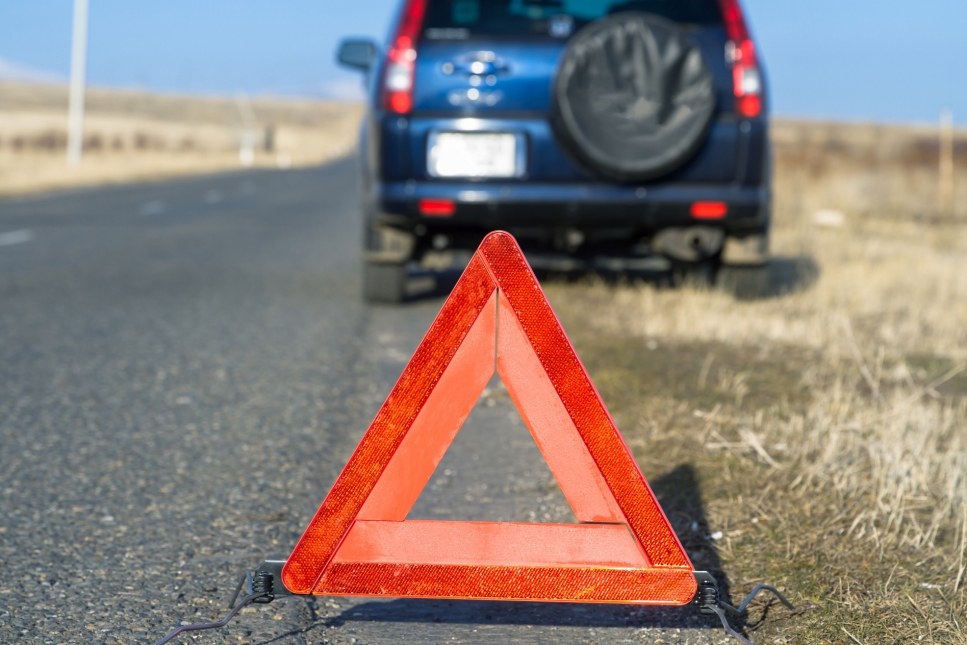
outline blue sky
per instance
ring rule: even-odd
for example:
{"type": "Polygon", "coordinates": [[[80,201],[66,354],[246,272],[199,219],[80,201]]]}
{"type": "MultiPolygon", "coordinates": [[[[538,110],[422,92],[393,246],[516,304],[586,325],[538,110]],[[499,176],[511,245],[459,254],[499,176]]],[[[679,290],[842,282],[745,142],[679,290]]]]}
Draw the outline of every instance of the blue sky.
{"type": "MultiPolygon", "coordinates": [[[[351,97],[358,86],[358,77],[336,67],[332,57],[338,40],[345,35],[368,35],[382,39],[397,0],[154,0],[91,0],[88,81],[94,85],[145,88],[171,92],[276,94],[351,97]]],[[[961,0],[809,0],[744,0],[746,12],[769,72],[774,110],[780,115],[889,121],[935,122],[942,107],[952,108],[957,123],[967,123],[967,1],[961,0]]],[[[0,62],[66,76],[69,63],[72,0],[8,0],[0,4],[0,62]]]]}

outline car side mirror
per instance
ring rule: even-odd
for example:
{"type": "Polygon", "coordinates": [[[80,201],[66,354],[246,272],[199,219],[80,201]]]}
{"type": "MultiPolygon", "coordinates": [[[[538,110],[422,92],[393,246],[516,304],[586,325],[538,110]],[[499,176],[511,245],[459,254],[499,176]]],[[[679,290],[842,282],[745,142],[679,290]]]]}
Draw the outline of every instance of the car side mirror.
{"type": "Polygon", "coordinates": [[[341,42],[337,54],[337,62],[344,66],[364,71],[369,71],[377,55],[378,49],[376,45],[373,41],[366,39],[348,39],[341,42]]]}

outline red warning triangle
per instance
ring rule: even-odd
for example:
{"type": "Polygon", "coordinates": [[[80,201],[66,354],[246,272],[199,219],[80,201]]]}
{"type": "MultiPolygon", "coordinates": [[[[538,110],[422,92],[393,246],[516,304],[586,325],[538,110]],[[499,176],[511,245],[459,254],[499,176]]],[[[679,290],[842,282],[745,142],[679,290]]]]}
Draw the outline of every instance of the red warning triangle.
{"type": "Polygon", "coordinates": [[[496,231],[485,238],[371,425],[287,561],[282,573],[283,585],[296,594],[604,602],[680,605],[689,603],[697,590],[691,563],[578,358],[513,236],[496,231]],[[555,524],[404,520],[487,384],[496,369],[581,524],[555,524]]]}

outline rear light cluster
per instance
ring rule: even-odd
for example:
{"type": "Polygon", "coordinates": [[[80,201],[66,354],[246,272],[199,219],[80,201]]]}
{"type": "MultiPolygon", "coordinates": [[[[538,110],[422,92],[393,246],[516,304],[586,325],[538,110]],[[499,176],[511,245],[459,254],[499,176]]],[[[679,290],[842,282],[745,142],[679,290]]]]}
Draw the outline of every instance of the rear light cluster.
{"type": "Polygon", "coordinates": [[[456,205],[453,200],[445,199],[423,199],[419,201],[419,208],[420,214],[429,217],[449,217],[455,214],[456,209],[456,205]]]}
{"type": "Polygon", "coordinates": [[[762,78],[755,51],[755,47],[750,35],[738,0],[719,0],[724,20],[726,33],[729,40],[726,47],[726,59],[732,65],[734,94],[736,98],[736,109],[743,117],[755,117],[760,115],[762,110],[762,78]]]}
{"type": "Polygon", "coordinates": [[[395,34],[388,49],[383,81],[383,107],[389,111],[400,114],[408,113],[412,107],[415,71],[417,52],[416,47],[426,8],[426,0],[407,0],[402,8],[395,34]]]}
{"type": "Polygon", "coordinates": [[[690,214],[697,219],[719,219],[724,218],[728,211],[728,205],[724,202],[696,202],[691,205],[690,214]]]}

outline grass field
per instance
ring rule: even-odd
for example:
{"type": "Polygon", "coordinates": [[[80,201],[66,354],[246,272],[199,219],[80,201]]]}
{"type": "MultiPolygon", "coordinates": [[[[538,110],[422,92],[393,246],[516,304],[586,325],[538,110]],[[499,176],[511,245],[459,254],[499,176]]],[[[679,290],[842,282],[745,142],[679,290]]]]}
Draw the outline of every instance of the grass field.
{"type": "Polygon", "coordinates": [[[81,165],[71,168],[66,164],[66,88],[58,86],[0,83],[0,195],[19,194],[73,186],[159,179],[171,176],[236,169],[249,165],[257,167],[276,166],[281,167],[315,165],[346,154],[355,146],[361,108],[352,104],[304,100],[205,98],[150,94],[142,92],[94,89],[87,92],[85,126],[85,154],[81,165]]]}
{"type": "Polygon", "coordinates": [[[737,602],[758,582],[772,582],[791,595],[796,613],[764,600],[751,608],[746,628],[757,643],[967,643],[967,263],[967,156],[959,144],[954,214],[938,212],[936,134],[917,129],[784,122],[775,126],[776,155],[773,296],[744,302],[723,293],[690,287],[671,290],[643,284],[610,285],[594,279],[549,285],[549,295],[629,443],[698,566],[720,572],[737,602]],[[839,211],[843,218],[818,217],[820,209],[839,211]]]}

